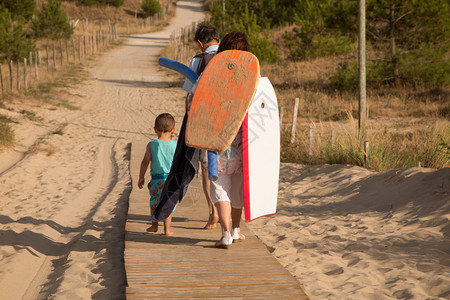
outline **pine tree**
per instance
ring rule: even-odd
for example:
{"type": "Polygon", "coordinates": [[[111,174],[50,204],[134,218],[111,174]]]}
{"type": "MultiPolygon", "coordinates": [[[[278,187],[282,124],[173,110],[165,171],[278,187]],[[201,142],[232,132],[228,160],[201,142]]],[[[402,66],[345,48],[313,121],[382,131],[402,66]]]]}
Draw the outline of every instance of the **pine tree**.
{"type": "Polygon", "coordinates": [[[11,14],[13,18],[20,17],[27,21],[32,19],[31,18],[33,17],[36,7],[36,0],[2,0],[0,3],[0,8],[3,8],[8,10],[11,14]]]}
{"type": "Polygon", "coordinates": [[[16,61],[28,57],[29,52],[34,50],[35,46],[35,42],[32,38],[28,36],[26,31],[24,27],[22,19],[20,18],[16,21],[12,20],[12,15],[6,10],[2,10],[4,11],[0,11],[0,55],[3,61],[16,61]]]}
{"type": "Polygon", "coordinates": [[[73,29],[66,14],[61,8],[61,3],[57,0],[48,0],[47,4],[43,3],[41,10],[37,14],[35,20],[33,20],[33,28],[35,33],[37,37],[41,38],[62,39],[68,39],[73,33],[73,29]]]}

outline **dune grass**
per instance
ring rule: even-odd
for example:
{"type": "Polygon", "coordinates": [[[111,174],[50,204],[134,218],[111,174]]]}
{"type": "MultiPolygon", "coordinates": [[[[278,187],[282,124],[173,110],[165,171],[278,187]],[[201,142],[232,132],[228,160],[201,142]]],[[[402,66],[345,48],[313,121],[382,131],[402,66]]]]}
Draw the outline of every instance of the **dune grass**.
{"type": "Polygon", "coordinates": [[[0,114],[0,149],[8,147],[12,145],[14,141],[14,133],[10,125],[8,124],[13,123],[13,120],[6,116],[0,114]]]}
{"type": "Polygon", "coordinates": [[[275,65],[267,64],[261,66],[261,74],[270,78],[276,91],[280,107],[283,107],[282,141],[281,154],[282,161],[306,164],[352,164],[366,167],[376,171],[400,168],[418,167],[441,168],[450,166],[450,124],[448,99],[450,95],[449,89],[436,90],[431,88],[406,86],[402,87],[387,87],[375,90],[369,88],[367,95],[368,117],[367,134],[363,141],[358,136],[358,95],[350,92],[336,92],[329,87],[328,75],[339,65],[340,57],[335,58],[320,59],[304,62],[283,63],[275,65]],[[299,107],[295,142],[291,144],[291,132],[294,98],[299,98],[299,107]],[[314,138],[310,147],[310,127],[312,127],[314,138]],[[367,156],[364,150],[364,141],[369,144],[367,156]]]}
{"type": "Polygon", "coordinates": [[[281,161],[286,162],[292,162],[304,164],[351,164],[365,167],[377,171],[401,168],[418,167],[418,166],[437,169],[450,166],[450,122],[446,120],[436,120],[403,128],[401,125],[396,127],[374,122],[369,125],[366,138],[369,147],[364,148],[364,143],[358,137],[357,121],[350,117],[348,121],[337,124],[335,122],[311,123],[314,138],[311,147],[310,140],[311,126],[301,126],[296,131],[296,140],[291,144],[291,132],[286,128],[282,131],[281,152],[281,161]]]}

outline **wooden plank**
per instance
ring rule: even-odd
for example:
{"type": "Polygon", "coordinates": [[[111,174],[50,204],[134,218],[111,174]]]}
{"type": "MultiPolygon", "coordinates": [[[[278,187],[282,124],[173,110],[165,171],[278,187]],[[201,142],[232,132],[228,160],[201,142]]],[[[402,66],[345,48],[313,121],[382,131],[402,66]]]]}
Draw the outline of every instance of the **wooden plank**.
{"type": "Polygon", "coordinates": [[[214,230],[202,230],[207,220],[208,210],[201,186],[201,178],[195,178],[189,188],[187,195],[179,205],[173,215],[172,228],[174,236],[164,236],[162,222],[159,234],[151,234],[144,231],[148,226],[149,210],[147,189],[140,190],[136,187],[140,163],[147,141],[136,141],[132,143],[130,172],[133,180],[133,189],[130,196],[125,239],[125,266],[128,284],[126,294],[128,299],[225,298],[308,299],[295,278],[277,262],[258,237],[253,234],[243,221],[240,228],[246,236],[245,241],[235,243],[228,249],[215,249],[214,244],[220,236],[220,225],[214,230]]]}

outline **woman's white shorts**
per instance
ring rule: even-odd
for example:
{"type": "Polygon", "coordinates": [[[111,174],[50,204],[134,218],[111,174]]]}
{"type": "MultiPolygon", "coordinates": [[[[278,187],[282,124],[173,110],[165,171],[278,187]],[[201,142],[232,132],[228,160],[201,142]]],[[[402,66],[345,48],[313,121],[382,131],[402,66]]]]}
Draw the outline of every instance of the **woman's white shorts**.
{"type": "Polygon", "coordinates": [[[210,182],[210,187],[211,197],[214,204],[218,202],[224,201],[231,202],[231,206],[234,208],[240,209],[244,207],[243,179],[242,171],[237,173],[229,174],[219,174],[218,179],[210,182]]]}

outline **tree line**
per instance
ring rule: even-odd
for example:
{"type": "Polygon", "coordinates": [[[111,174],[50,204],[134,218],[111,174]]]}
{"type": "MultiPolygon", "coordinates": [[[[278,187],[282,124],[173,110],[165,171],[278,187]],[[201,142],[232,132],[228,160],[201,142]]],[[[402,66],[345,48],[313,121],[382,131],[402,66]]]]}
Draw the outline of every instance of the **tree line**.
{"type": "Polygon", "coordinates": [[[73,33],[73,29],[66,14],[62,11],[60,1],[54,0],[50,0],[46,3],[42,3],[41,9],[37,9],[35,0],[24,0],[20,1],[12,0],[3,0],[0,6],[0,60],[4,62],[20,60],[27,57],[29,53],[36,50],[36,40],[42,38],[57,40],[70,38],[73,33]]]}
{"type": "MultiPolygon", "coordinates": [[[[70,39],[74,32],[74,29],[67,15],[61,8],[61,0],[49,0],[42,3],[40,8],[37,7],[36,0],[2,0],[0,3],[0,62],[18,61],[28,57],[29,53],[36,51],[36,43],[37,39],[66,40],[70,39]]],[[[159,1],[155,0],[144,0],[142,3],[142,15],[145,17],[152,16],[162,10],[159,1]]],[[[118,7],[123,5],[123,0],[72,0],[80,5],[97,6],[104,6],[108,5],[118,7]]]]}
{"type": "MultiPolygon", "coordinates": [[[[329,56],[356,54],[358,21],[358,0],[216,0],[210,6],[211,22],[223,31],[240,30],[246,32],[253,51],[261,61],[275,62],[279,59],[279,48],[283,47],[288,50],[289,60],[297,61],[329,56]],[[271,29],[286,27],[282,41],[272,44],[270,37],[271,29]]],[[[448,58],[450,47],[450,5],[448,0],[366,0],[366,23],[368,58],[367,67],[367,82],[372,86],[405,84],[429,86],[439,88],[450,84],[450,65],[448,58]]],[[[342,63],[338,71],[330,77],[334,89],[357,89],[357,64],[355,58],[342,63]]]]}

